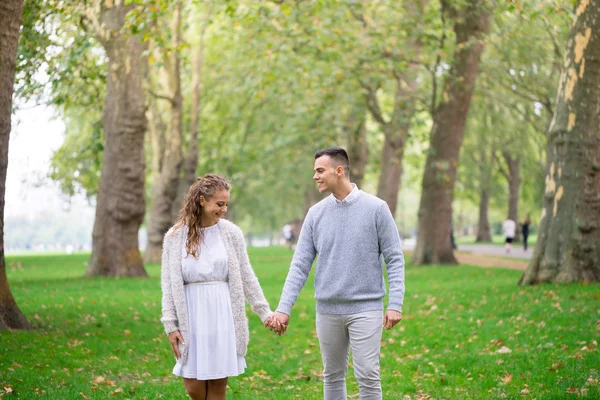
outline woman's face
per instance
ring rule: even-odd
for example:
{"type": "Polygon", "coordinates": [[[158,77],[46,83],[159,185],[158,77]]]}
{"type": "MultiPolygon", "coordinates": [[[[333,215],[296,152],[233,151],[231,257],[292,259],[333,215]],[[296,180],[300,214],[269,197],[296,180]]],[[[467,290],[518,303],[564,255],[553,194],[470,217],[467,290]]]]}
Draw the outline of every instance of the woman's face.
{"type": "Polygon", "coordinates": [[[210,226],[215,224],[224,216],[227,211],[227,207],[229,202],[230,194],[228,190],[222,189],[215,192],[213,196],[206,200],[202,195],[200,201],[202,208],[202,227],[210,226]]]}

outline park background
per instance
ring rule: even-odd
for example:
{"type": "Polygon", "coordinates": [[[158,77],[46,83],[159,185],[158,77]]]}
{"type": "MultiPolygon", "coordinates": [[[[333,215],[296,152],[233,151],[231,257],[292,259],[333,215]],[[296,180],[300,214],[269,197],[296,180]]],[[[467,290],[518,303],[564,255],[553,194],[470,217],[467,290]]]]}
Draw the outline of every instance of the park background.
{"type": "MultiPolygon", "coordinates": [[[[173,223],[187,189],[197,176],[212,172],[229,176],[233,185],[228,217],[246,232],[252,264],[274,309],[293,253],[281,245],[281,226],[292,221],[298,231],[307,209],[321,198],[311,180],[314,150],[335,145],[349,149],[352,181],[388,202],[407,250],[407,294],[402,325],[383,335],[382,367],[385,398],[598,398],[599,394],[600,262],[600,66],[599,1],[520,1],[464,0],[366,1],[298,0],[294,1],[102,0],[5,0],[0,7],[0,78],[0,194],[2,239],[0,268],[0,398],[185,398],[182,384],[170,375],[172,360],[160,323],[159,263],[163,235],[173,223]],[[533,220],[529,251],[521,249],[520,237],[509,254],[504,253],[501,225],[506,217],[521,223],[528,216],[533,220]],[[458,252],[451,246],[450,231],[458,241],[458,252]]],[[[231,380],[228,398],[320,398],[322,376],[314,323],[313,287],[311,278],[293,312],[289,334],[279,339],[262,328],[256,317],[251,318],[251,342],[246,376],[231,380]]],[[[350,392],[356,397],[356,383],[349,378],[350,392]]]]}

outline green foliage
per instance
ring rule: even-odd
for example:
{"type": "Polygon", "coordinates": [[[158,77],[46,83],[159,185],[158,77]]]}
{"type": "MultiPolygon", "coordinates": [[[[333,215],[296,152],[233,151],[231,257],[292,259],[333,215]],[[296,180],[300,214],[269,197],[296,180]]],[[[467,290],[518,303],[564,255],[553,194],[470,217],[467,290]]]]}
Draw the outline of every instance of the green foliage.
{"type": "MultiPolygon", "coordinates": [[[[353,113],[366,114],[370,155],[363,187],[375,193],[379,174],[383,128],[365,108],[365,87],[375,91],[385,122],[394,114],[398,75],[415,86],[405,90],[416,101],[404,160],[401,193],[402,210],[399,225],[408,232],[416,223],[417,202],[433,113],[443,96],[441,85],[452,63],[454,41],[451,23],[440,2],[305,0],[300,2],[239,0],[226,2],[181,0],[184,7],[183,42],[178,49],[172,49],[170,18],[175,2],[163,0],[131,0],[139,6],[128,15],[126,30],[144,37],[150,64],[146,86],[150,94],[166,97],[161,76],[167,55],[176,50],[182,55],[182,78],[185,134],[189,137],[190,127],[192,50],[203,47],[198,175],[213,171],[230,176],[234,185],[232,202],[236,220],[255,233],[267,232],[293,218],[302,217],[304,200],[312,172],[312,153],[322,147],[347,144],[346,122],[353,113]]],[[[541,204],[545,158],[545,130],[552,115],[565,38],[573,16],[571,0],[496,2],[470,113],[460,164],[455,198],[474,211],[479,199],[481,153],[493,161],[493,153],[507,150],[523,157],[522,211],[536,213],[541,204]]],[[[27,0],[18,63],[17,95],[53,105],[67,125],[65,145],[54,155],[51,176],[69,196],[82,191],[92,198],[96,193],[102,158],[101,116],[106,92],[107,56],[92,34],[93,23],[86,12],[91,3],[72,0],[27,0]]],[[[506,188],[496,166],[487,174],[492,192],[491,206],[494,212],[505,208],[506,188]]],[[[168,102],[149,94],[165,122],[168,102]]],[[[465,0],[455,0],[443,4],[464,7],[465,0]]],[[[147,165],[152,165],[153,154],[147,153],[147,165]]]]}
{"type": "MultiPolygon", "coordinates": [[[[383,332],[381,367],[384,399],[441,397],[446,399],[529,398],[546,399],[565,398],[575,393],[580,398],[594,399],[600,395],[599,356],[596,318],[588,318],[598,312],[598,285],[545,285],[533,287],[516,287],[520,271],[460,266],[454,267],[407,268],[407,290],[402,323],[392,330],[383,332]]],[[[171,375],[174,360],[159,320],[160,311],[159,266],[148,265],[149,280],[82,278],[88,255],[7,257],[7,271],[13,293],[20,307],[36,327],[30,332],[0,332],[0,383],[4,397],[77,399],[86,398],[187,398],[181,379],[171,375]]],[[[315,327],[315,305],[312,274],[293,309],[288,334],[279,338],[266,330],[248,308],[251,339],[246,359],[248,367],[243,375],[229,380],[228,399],[322,399],[322,367],[315,327]]],[[[250,257],[268,301],[275,308],[289,265],[292,253],[285,248],[250,249],[250,257]]],[[[349,395],[357,396],[358,389],[351,367],[348,376],[349,395]]]]}

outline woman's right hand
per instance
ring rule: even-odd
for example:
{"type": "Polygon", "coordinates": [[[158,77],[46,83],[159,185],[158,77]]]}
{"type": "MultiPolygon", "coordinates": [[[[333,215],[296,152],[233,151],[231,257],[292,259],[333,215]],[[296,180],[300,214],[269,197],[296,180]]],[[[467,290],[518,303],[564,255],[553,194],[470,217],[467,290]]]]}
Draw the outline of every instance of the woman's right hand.
{"type": "Polygon", "coordinates": [[[184,343],[184,341],[181,335],[179,329],[168,334],[168,337],[173,351],[176,358],[177,359],[181,358],[181,354],[179,350],[179,343],[184,343]]]}

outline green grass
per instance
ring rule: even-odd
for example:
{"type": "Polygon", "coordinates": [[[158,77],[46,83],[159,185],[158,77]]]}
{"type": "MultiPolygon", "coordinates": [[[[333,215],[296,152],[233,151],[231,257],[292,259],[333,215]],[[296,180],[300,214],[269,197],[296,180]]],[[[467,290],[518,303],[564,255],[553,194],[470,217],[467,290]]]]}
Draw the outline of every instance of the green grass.
{"type": "MultiPolygon", "coordinates": [[[[516,287],[520,272],[501,269],[486,269],[466,266],[409,268],[406,275],[407,286],[404,319],[398,327],[383,333],[381,365],[384,399],[420,398],[467,399],[525,398],[529,399],[600,398],[600,355],[597,344],[600,334],[600,287],[596,285],[546,285],[535,287],[516,287]]],[[[9,283],[20,307],[37,328],[30,332],[0,332],[0,399],[103,399],[107,398],[136,399],[187,399],[181,380],[172,376],[173,358],[159,322],[160,306],[159,265],[147,266],[151,279],[82,279],[88,255],[53,256],[21,256],[8,258],[9,283]]],[[[290,328],[285,336],[279,337],[264,329],[256,315],[249,314],[251,341],[246,359],[248,367],[244,376],[230,379],[228,399],[322,399],[320,354],[314,324],[315,312],[311,277],[292,312],[290,328]]],[[[251,259],[269,302],[275,307],[292,253],[283,248],[251,249],[251,259]]],[[[358,389],[350,369],[348,382],[349,394],[357,398],[358,389]]]]}

